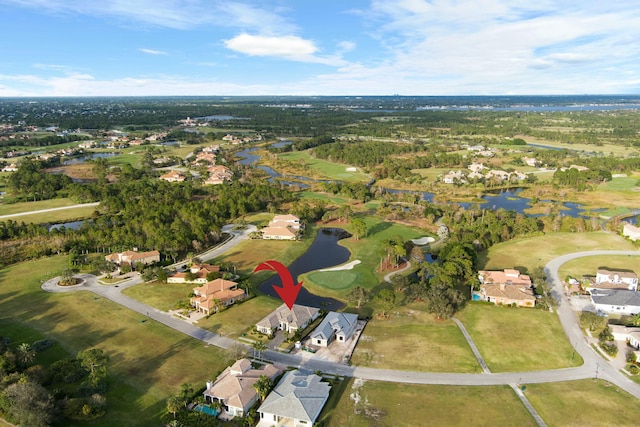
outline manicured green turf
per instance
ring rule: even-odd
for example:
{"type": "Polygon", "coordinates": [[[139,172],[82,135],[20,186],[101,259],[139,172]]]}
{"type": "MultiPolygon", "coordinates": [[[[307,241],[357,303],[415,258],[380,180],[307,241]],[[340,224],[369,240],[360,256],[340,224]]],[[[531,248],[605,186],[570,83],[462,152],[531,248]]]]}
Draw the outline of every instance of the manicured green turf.
{"type": "Polygon", "coordinates": [[[440,372],[454,372],[469,373],[480,372],[477,361],[458,327],[450,320],[436,320],[433,315],[426,313],[420,304],[414,304],[409,307],[396,308],[388,319],[380,319],[376,317],[369,321],[362,334],[351,360],[352,365],[389,369],[440,372]]]}
{"type": "Polygon", "coordinates": [[[26,202],[22,202],[10,204],[0,204],[0,215],[7,215],[25,212],[68,206],[72,206],[78,203],[68,198],[61,198],[59,199],[52,199],[40,201],[26,202]]]}
{"type": "Polygon", "coordinates": [[[602,380],[585,379],[585,380],[538,384],[528,384],[524,393],[546,423],[550,426],[629,426],[637,425],[640,418],[640,401],[614,385],[602,380]]]}
{"type": "Polygon", "coordinates": [[[95,211],[99,207],[95,206],[91,206],[87,207],[82,207],[50,212],[44,213],[24,215],[8,218],[17,222],[33,223],[37,224],[48,223],[58,223],[71,222],[89,218],[95,211]]]}
{"type": "Polygon", "coordinates": [[[348,181],[352,181],[367,182],[371,180],[370,176],[360,171],[360,169],[353,171],[346,171],[351,166],[339,163],[335,163],[312,157],[308,151],[298,151],[296,152],[282,153],[277,155],[279,159],[294,161],[298,163],[304,162],[305,167],[329,179],[348,181]]]}
{"type": "Polygon", "coordinates": [[[328,425],[335,426],[444,426],[535,426],[534,421],[519,400],[508,386],[488,386],[484,387],[398,384],[374,381],[361,382],[357,380],[351,380],[342,395],[335,408],[331,411],[328,425]],[[351,396],[360,398],[359,404],[355,404],[351,396]]]}
{"type": "Polygon", "coordinates": [[[629,191],[637,187],[638,187],[638,183],[639,179],[636,177],[621,177],[619,178],[613,178],[612,180],[605,183],[601,186],[608,190],[617,191],[629,191]]]}
{"type": "Polygon", "coordinates": [[[140,322],[144,317],[107,300],[95,297],[91,292],[56,294],[46,293],[40,289],[40,281],[52,277],[67,267],[68,257],[60,256],[22,263],[0,270],[0,316],[7,325],[7,319],[25,328],[34,330],[33,336],[45,336],[57,341],[61,347],[73,355],[81,350],[93,347],[100,347],[110,356],[109,371],[112,378],[107,396],[108,410],[106,416],[90,424],[96,426],[130,425],[134,413],[136,425],[145,426],[157,426],[160,415],[165,411],[165,399],[177,391],[182,383],[189,382],[199,387],[227,365],[223,351],[213,347],[205,348],[204,344],[153,321],[140,322]]]}
{"type": "Polygon", "coordinates": [[[531,371],[580,366],[583,362],[580,356],[575,354],[563,331],[557,314],[533,308],[518,308],[471,303],[456,315],[464,324],[492,372],[506,372],[531,371]]]}
{"type": "Polygon", "coordinates": [[[602,232],[590,232],[586,233],[549,233],[543,236],[512,240],[492,246],[489,250],[479,254],[478,261],[479,269],[492,269],[519,268],[523,274],[539,266],[543,266],[552,259],[560,255],[579,251],[600,250],[632,250],[636,249],[631,243],[620,236],[614,234],[602,232]]]}
{"type": "Polygon", "coordinates": [[[310,273],[307,277],[318,285],[330,289],[338,290],[348,288],[358,280],[360,274],[345,270],[340,271],[317,272],[310,273]]]}

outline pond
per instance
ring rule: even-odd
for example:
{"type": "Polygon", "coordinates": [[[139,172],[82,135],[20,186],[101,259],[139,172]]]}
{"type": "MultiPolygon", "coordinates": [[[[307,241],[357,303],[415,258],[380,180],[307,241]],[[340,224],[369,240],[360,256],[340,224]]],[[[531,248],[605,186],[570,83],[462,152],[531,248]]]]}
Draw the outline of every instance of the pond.
{"type": "Polygon", "coordinates": [[[61,223],[51,225],[48,230],[50,232],[53,230],[59,230],[64,227],[66,229],[78,230],[85,222],[87,220],[79,220],[81,221],[76,221],[61,223]]]}
{"type": "Polygon", "coordinates": [[[96,158],[107,158],[120,155],[119,153],[111,152],[106,153],[93,153],[87,154],[80,156],[71,158],[63,161],[63,165],[69,165],[80,164],[84,163],[88,160],[96,158]]]}
{"type": "MultiPolygon", "coordinates": [[[[342,264],[348,261],[350,257],[350,253],[348,249],[337,244],[339,240],[352,236],[343,229],[335,228],[321,228],[314,241],[307,251],[292,263],[288,268],[295,282],[298,283],[298,276],[304,273],[320,269],[327,268],[342,264]]],[[[303,286],[296,301],[297,304],[321,308],[327,310],[338,310],[344,307],[343,303],[332,298],[322,297],[311,293],[303,286]]],[[[278,275],[274,275],[260,284],[258,289],[263,293],[272,297],[279,298],[276,292],[273,288],[273,285],[280,287],[282,283],[278,275]]]]}
{"type": "MultiPolygon", "coordinates": [[[[494,193],[486,194],[482,196],[483,202],[458,202],[457,204],[465,209],[474,208],[481,208],[495,210],[499,209],[512,210],[520,214],[535,217],[544,216],[544,214],[529,214],[524,211],[529,208],[531,199],[522,197],[519,194],[525,189],[520,187],[504,189],[494,193]]],[[[604,211],[604,209],[598,210],[587,210],[581,204],[570,202],[562,202],[560,213],[565,216],[576,217],[585,216],[589,214],[604,211]]],[[[243,158],[238,163],[246,165],[256,164],[261,157],[252,153],[258,148],[248,148],[237,153],[238,156],[243,158]]],[[[383,190],[390,194],[403,194],[407,193],[418,194],[422,200],[432,203],[434,202],[434,193],[384,188],[383,190]]],[[[268,166],[261,166],[257,167],[265,171],[269,176],[269,182],[277,182],[276,178],[282,177],[282,175],[268,166]]],[[[310,178],[302,176],[287,176],[287,178],[303,181],[320,182],[332,182],[324,180],[314,180],[310,178]]],[[[297,185],[301,188],[307,188],[304,184],[297,183],[294,181],[278,181],[286,185],[297,185]]],[[[541,200],[541,202],[551,202],[548,200],[541,200]]]]}

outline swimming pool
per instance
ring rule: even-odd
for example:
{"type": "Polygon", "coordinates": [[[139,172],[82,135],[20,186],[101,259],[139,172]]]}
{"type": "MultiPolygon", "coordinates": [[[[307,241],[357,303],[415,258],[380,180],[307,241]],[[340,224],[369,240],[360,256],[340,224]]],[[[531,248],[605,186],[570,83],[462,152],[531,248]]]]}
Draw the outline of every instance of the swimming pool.
{"type": "Polygon", "coordinates": [[[213,408],[208,405],[199,404],[194,407],[194,410],[204,413],[211,416],[216,416],[218,415],[218,411],[214,408],[213,408]]]}
{"type": "Polygon", "coordinates": [[[481,301],[482,298],[480,294],[476,293],[473,293],[472,296],[472,300],[475,301],[481,301]]]}

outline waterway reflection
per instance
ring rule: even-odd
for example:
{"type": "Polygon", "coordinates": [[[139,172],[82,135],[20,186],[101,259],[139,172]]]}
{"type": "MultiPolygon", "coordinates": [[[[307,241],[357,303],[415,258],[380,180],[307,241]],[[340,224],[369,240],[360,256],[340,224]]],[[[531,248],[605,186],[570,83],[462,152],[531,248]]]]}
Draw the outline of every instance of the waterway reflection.
{"type": "MultiPolygon", "coordinates": [[[[292,263],[288,268],[292,275],[295,282],[298,283],[298,276],[304,273],[320,269],[327,268],[345,263],[350,259],[350,254],[349,250],[342,246],[338,245],[339,240],[352,236],[343,229],[335,228],[321,228],[314,241],[307,251],[292,263]]],[[[322,308],[328,310],[338,310],[344,307],[343,303],[332,298],[322,297],[311,293],[303,286],[296,301],[297,304],[322,308]]],[[[275,275],[266,280],[259,285],[259,290],[263,293],[272,297],[279,298],[272,285],[280,287],[282,283],[279,277],[275,275]]]]}

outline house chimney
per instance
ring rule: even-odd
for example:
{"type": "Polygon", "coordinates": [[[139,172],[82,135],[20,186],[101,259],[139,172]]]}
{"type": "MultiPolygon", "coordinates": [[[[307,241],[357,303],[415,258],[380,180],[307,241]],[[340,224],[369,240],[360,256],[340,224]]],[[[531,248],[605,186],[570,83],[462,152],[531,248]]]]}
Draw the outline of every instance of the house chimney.
{"type": "Polygon", "coordinates": [[[500,283],[500,290],[504,291],[506,286],[506,284],[504,283],[500,283]]]}

